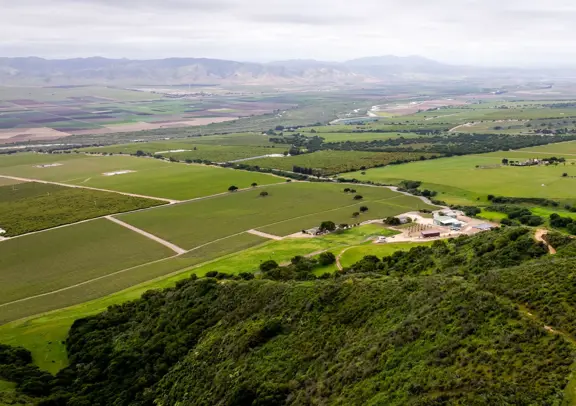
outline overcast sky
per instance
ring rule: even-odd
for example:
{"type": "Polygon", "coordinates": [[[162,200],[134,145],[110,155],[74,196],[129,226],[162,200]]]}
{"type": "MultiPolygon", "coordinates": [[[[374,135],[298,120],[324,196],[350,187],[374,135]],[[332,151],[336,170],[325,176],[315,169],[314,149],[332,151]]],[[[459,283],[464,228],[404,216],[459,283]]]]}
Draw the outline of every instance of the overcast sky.
{"type": "Polygon", "coordinates": [[[96,56],[137,58],[190,57],[207,57],[248,61],[264,61],[294,59],[344,60],[364,56],[387,55],[420,55],[447,62],[481,65],[533,66],[576,65],[574,46],[576,42],[576,0],[365,0],[359,1],[327,0],[0,0],[0,56],[36,56],[59,58],[96,56]]]}

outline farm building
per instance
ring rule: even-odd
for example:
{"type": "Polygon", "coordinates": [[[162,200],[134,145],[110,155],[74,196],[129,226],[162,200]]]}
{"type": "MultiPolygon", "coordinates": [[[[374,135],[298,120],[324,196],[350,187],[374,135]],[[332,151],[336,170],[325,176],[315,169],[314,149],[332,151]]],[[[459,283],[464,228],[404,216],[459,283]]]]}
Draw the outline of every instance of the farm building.
{"type": "Polygon", "coordinates": [[[443,214],[443,216],[448,217],[455,219],[458,217],[458,213],[454,211],[444,211],[443,214]]]}
{"type": "Polygon", "coordinates": [[[461,226],[462,222],[459,221],[452,217],[446,216],[439,216],[434,218],[434,224],[440,226],[448,227],[461,226]]]}
{"type": "Polygon", "coordinates": [[[440,231],[434,230],[425,230],[427,231],[422,231],[421,234],[422,238],[429,238],[440,237],[441,234],[440,231]]]}
{"type": "Polygon", "coordinates": [[[405,224],[413,222],[412,221],[412,219],[410,217],[406,216],[398,216],[397,218],[399,219],[401,224],[405,224]]]}
{"type": "Polygon", "coordinates": [[[475,225],[474,228],[479,230],[486,231],[492,230],[495,227],[492,225],[487,223],[483,223],[481,224],[475,225]]]}

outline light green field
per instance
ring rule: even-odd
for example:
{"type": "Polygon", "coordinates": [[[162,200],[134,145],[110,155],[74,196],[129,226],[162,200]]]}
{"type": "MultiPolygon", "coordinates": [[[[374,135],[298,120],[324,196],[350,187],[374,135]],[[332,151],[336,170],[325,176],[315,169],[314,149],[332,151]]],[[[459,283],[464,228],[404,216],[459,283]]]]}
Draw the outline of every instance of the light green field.
{"type": "Polygon", "coordinates": [[[267,146],[233,145],[220,145],[202,144],[187,141],[137,143],[83,149],[80,151],[87,152],[123,154],[134,154],[138,151],[142,151],[146,153],[154,154],[183,161],[187,159],[194,160],[205,160],[213,162],[225,162],[249,158],[271,154],[281,154],[289,148],[285,145],[277,145],[271,143],[267,146]],[[169,152],[182,150],[182,152],[169,152]]]}
{"type": "MultiPolygon", "coordinates": [[[[32,352],[35,363],[44,369],[54,373],[67,365],[67,358],[64,344],[68,331],[74,320],[104,311],[109,306],[139,298],[146,290],[166,288],[172,286],[179,280],[185,279],[192,274],[203,275],[212,270],[234,274],[254,271],[262,261],[273,259],[280,263],[284,263],[294,256],[310,254],[329,249],[337,252],[347,246],[361,243],[371,236],[382,234],[382,227],[377,225],[368,225],[351,229],[344,232],[310,239],[288,239],[281,241],[268,242],[260,246],[231,254],[214,261],[205,263],[195,268],[175,266],[174,274],[143,283],[137,286],[93,300],[89,297],[80,304],[48,313],[19,320],[0,326],[0,343],[23,346],[32,352]]],[[[227,245],[232,244],[228,240],[227,245]]]]}
{"type": "Polygon", "coordinates": [[[542,156],[563,156],[568,159],[571,155],[576,155],[576,141],[572,141],[568,142],[558,143],[523,149],[521,151],[529,152],[533,152],[538,154],[542,154],[542,156]]]}
{"type": "Polygon", "coordinates": [[[150,158],[140,158],[124,156],[90,156],[78,154],[47,155],[37,154],[16,154],[8,157],[9,163],[3,162],[4,157],[0,157],[0,175],[5,175],[73,184],[150,196],[182,200],[211,195],[226,192],[229,186],[234,185],[240,188],[247,188],[254,182],[263,185],[283,182],[282,179],[262,173],[239,171],[210,166],[177,164],[150,158]],[[106,177],[102,174],[130,169],[136,172],[106,177]],[[60,167],[37,168],[38,163],[63,163],[60,167]]]}
{"type": "Polygon", "coordinates": [[[51,154],[29,153],[15,153],[17,154],[4,155],[0,155],[0,168],[3,169],[17,166],[21,166],[25,167],[29,166],[50,164],[55,163],[64,163],[65,161],[77,159],[79,157],[75,154],[51,154]]]}
{"type": "MultiPolygon", "coordinates": [[[[0,305],[21,299],[53,291],[96,278],[124,269],[174,255],[171,250],[147,238],[105,219],[100,219],[92,221],[0,242],[0,305]]],[[[0,320],[6,315],[2,310],[0,320]]]]}
{"type": "MultiPolygon", "coordinates": [[[[191,142],[200,144],[219,145],[242,145],[265,146],[275,145],[269,141],[270,137],[261,133],[234,133],[236,134],[214,135],[210,135],[198,137],[192,137],[188,139],[191,142]]],[[[282,145],[277,145],[277,147],[282,147],[282,145]]]]}
{"type": "Polygon", "coordinates": [[[187,249],[227,236],[253,229],[286,235],[319,225],[321,221],[331,220],[337,223],[355,223],[374,218],[381,218],[427,207],[420,199],[395,193],[388,188],[366,187],[359,186],[354,188],[365,198],[360,201],[353,200],[354,194],[343,193],[344,186],[330,183],[303,183],[300,182],[238,193],[156,209],[152,211],[128,214],[119,216],[122,220],[187,249]],[[368,206],[369,211],[357,219],[352,218],[353,213],[359,211],[359,206],[368,206]],[[264,198],[259,195],[261,190],[269,191],[269,196],[264,198]]]}
{"type": "Polygon", "coordinates": [[[571,165],[554,167],[498,167],[501,162],[502,158],[489,154],[485,155],[474,155],[439,159],[380,168],[369,169],[364,176],[359,172],[346,174],[347,177],[378,182],[395,184],[403,180],[416,180],[424,182],[422,188],[426,188],[440,192],[437,198],[452,203],[460,204],[475,202],[477,198],[485,198],[488,194],[517,197],[533,197],[555,199],[576,199],[576,178],[562,178],[563,173],[572,171],[576,174],[576,169],[572,170],[571,165]],[[491,169],[481,169],[486,167],[491,169]]]}
{"type": "Polygon", "coordinates": [[[483,209],[482,208],[482,212],[477,216],[484,219],[495,222],[499,222],[504,219],[507,218],[507,215],[503,213],[490,211],[483,209]]]}
{"type": "Polygon", "coordinates": [[[367,244],[351,248],[343,252],[340,260],[342,267],[349,267],[363,259],[365,256],[372,255],[376,256],[380,258],[391,255],[397,251],[408,251],[417,246],[430,246],[432,243],[389,243],[385,244],[367,244]]]}

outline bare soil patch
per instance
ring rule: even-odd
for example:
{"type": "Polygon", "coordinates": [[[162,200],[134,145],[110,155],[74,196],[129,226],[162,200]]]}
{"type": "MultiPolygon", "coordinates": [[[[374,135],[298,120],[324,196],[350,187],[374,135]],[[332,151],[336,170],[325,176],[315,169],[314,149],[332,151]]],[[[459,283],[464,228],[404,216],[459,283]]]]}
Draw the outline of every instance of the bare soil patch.
{"type": "Polygon", "coordinates": [[[61,131],[46,127],[40,127],[38,128],[27,128],[5,129],[0,129],[0,144],[4,144],[18,142],[27,141],[50,140],[70,136],[70,133],[61,131]]]}
{"type": "Polygon", "coordinates": [[[397,115],[408,115],[416,113],[420,111],[425,111],[431,109],[449,106],[459,106],[468,104],[466,101],[453,99],[438,99],[440,100],[418,101],[394,105],[374,106],[373,111],[374,113],[381,112],[397,115]]]}

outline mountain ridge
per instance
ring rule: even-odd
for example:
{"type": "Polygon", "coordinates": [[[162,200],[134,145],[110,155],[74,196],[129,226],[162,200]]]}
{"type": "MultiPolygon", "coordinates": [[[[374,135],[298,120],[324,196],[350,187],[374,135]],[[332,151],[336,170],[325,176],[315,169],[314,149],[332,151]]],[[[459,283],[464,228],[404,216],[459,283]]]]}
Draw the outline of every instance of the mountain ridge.
{"type": "Polygon", "coordinates": [[[304,85],[309,84],[346,84],[383,83],[406,80],[442,80],[463,79],[473,77],[503,77],[521,73],[534,76],[538,73],[512,68],[485,68],[451,65],[418,56],[401,57],[388,55],[353,59],[343,62],[329,62],[310,59],[277,61],[268,63],[246,62],[208,58],[173,58],[138,60],[124,58],[114,59],[98,57],[63,59],[48,59],[37,57],[0,57],[0,85],[64,85],[109,84],[177,84],[182,83],[199,84],[204,83],[227,84],[281,85],[290,84],[304,85]]]}

